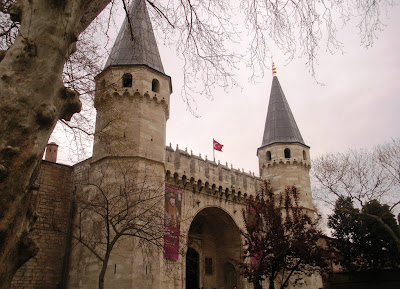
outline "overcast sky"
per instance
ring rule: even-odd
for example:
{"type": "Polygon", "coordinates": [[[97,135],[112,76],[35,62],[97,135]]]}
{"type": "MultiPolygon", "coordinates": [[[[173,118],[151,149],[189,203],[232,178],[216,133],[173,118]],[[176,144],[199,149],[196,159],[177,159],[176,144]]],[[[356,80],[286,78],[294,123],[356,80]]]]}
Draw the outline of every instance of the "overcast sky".
{"type": "MultiPolygon", "coordinates": [[[[317,79],[325,85],[320,85],[310,74],[305,64],[306,59],[298,58],[288,63],[285,56],[274,52],[274,59],[277,69],[277,75],[290,106],[305,143],[311,147],[311,157],[362,147],[370,148],[378,144],[400,137],[399,129],[400,119],[400,7],[398,6],[390,12],[389,19],[384,21],[388,27],[379,36],[372,48],[367,49],[361,46],[356,27],[341,30],[340,38],[344,46],[345,53],[332,55],[320,51],[318,56],[317,79]]],[[[268,73],[255,84],[248,81],[250,71],[243,69],[237,72],[239,82],[242,88],[226,92],[221,89],[215,91],[213,101],[197,98],[197,114],[202,117],[197,118],[190,113],[180,94],[183,79],[182,64],[171,49],[158,44],[165,72],[172,77],[174,92],[171,96],[170,111],[170,118],[167,123],[167,144],[171,143],[175,150],[177,143],[181,149],[185,149],[203,157],[212,158],[212,138],[224,145],[223,152],[216,152],[216,159],[223,163],[227,162],[235,168],[255,172],[258,176],[258,161],[256,155],[257,148],[261,145],[272,80],[272,73],[268,73]]],[[[60,144],[59,162],[69,163],[67,144],[60,144]]]]}
{"type": "MultiPolygon", "coordinates": [[[[325,85],[318,84],[308,71],[304,59],[296,59],[286,65],[285,56],[277,54],[273,56],[277,69],[277,75],[290,106],[305,143],[311,147],[311,157],[362,147],[370,148],[376,145],[399,137],[400,111],[400,9],[398,5],[389,15],[390,19],[386,20],[387,28],[379,36],[372,48],[367,49],[361,46],[356,28],[348,28],[342,31],[340,36],[344,46],[345,54],[332,54],[320,52],[318,58],[317,79],[325,85]]],[[[197,99],[199,118],[195,118],[187,109],[181,98],[179,91],[182,84],[182,74],[179,69],[179,62],[171,56],[172,52],[160,46],[160,51],[166,73],[172,77],[174,92],[171,97],[170,118],[167,124],[167,145],[171,142],[174,149],[177,143],[181,149],[187,148],[197,155],[212,157],[212,139],[214,138],[224,145],[223,152],[216,152],[216,159],[240,169],[258,173],[257,149],[261,144],[272,81],[272,73],[267,74],[257,85],[246,81],[249,73],[245,71],[238,72],[240,82],[243,88],[226,93],[222,90],[215,93],[213,101],[197,99]]]]}

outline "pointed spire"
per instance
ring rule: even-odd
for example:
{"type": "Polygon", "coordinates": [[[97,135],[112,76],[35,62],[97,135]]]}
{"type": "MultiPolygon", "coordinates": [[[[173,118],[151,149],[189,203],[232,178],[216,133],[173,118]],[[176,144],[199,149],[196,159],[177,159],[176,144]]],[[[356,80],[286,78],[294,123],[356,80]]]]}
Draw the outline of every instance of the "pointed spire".
{"type": "Polygon", "coordinates": [[[275,143],[300,143],[305,145],[302,137],[285,96],[278,79],[276,75],[276,69],[274,64],[273,69],[274,75],[271,90],[270,98],[265,126],[262,143],[261,147],[275,143]]]}
{"type": "Polygon", "coordinates": [[[139,64],[146,65],[160,72],[164,73],[163,67],[157,45],[145,1],[143,0],[133,0],[129,8],[129,22],[127,16],[123,23],[105,66],[105,69],[110,66],[129,65],[135,65],[139,64]]]}

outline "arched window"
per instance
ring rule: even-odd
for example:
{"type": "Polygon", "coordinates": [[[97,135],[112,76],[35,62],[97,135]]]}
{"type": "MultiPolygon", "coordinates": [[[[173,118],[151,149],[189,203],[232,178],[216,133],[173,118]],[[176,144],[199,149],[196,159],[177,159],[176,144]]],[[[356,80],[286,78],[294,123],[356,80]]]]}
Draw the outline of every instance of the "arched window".
{"type": "Polygon", "coordinates": [[[306,160],[306,153],[303,149],[303,160],[306,160]]]}
{"type": "Polygon", "coordinates": [[[152,90],[153,92],[157,92],[158,93],[160,89],[160,85],[158,80],[157,79],[153,79],[152,82],[152,90]]]}
{"type": "Polygon", "coordinates": [[[286,158],[290,158],[291,157],[291,153],[289,148],[286,148],[284,151],[284,157],[286,158]]]}
{"type": "Polygon", "coordinates": [[[271,152],[269,151],[267,151],[267,160],[270,161],[271,161],[272,157],[271,159],[271,152]]]}
{"type": "Polygon", "coordinates": [[[127,73],[123,75],[122,79],[122,83],[123,87],[132,87],[132,75],[128,73],[127,73]]]}

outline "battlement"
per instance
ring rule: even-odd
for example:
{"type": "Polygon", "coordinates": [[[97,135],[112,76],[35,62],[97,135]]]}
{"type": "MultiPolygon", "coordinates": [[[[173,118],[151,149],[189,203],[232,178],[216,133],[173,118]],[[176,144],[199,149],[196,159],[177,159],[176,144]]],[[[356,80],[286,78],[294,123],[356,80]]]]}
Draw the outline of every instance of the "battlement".
{"type": "Polygon", "coordinates": [[[143,92],[139,91],[137,88],[135,92],[133,89],[127,89],[123,92],[114,91],[111,95],[110,93],[105,93],[100,95],[95,98],[95,107],[98,108],[102,105],[107,105],[112,99],[116,99],[121,101],[125,99],[133,100],[135,98],[146,100],[149,102],[154,102],[154,104],[163,106],[165,110],[167,116],[169,115],[169,111],[168,104],[162,96],[162,98],[154,92],[149,93],[149,91],[143,92]]]}
{"type": "Polygon", "coordinates": [[[291,158],[279,158],[281,159],[276,159],[265,162],[267,163],[262,167],[271,167],[280,164],[292,164],[290,165],[296,164],[300,164],[298,165],[303,166],[306,168],[311,168],[311,165],[309,161],[301,159],[291,158]]]}
{"type": "Polygon", "coordinates": [[[94,104],[97,109],[102,105],[106,105],[106,107],[110,104],[110,100],[118,100],[122,102],[127,99],[132,101],[136,98],[141,99],[145,99],[150,102],[152,101],[156,104],[162,105],[165,110],[167,120],[169,116],[169,109],[170,95],[172,90],[170,77],[151,68],[145,65],[132,65],[130,66],[118,66],[110,68],[96,76],[96,92],[94,104]]]}
{"type": "Polygon", "coordinates": [[[182,184],[186,188],[188,184],[194,193],[204,192],[233,200],[240,200],[256,194],[259,189],[261,179],[253,174],[248,173],[207,159],[204,159],[200,156],[194,155],[186,150],[182,150],[177,147],[174,151],[171,145],[166,147],[166,168],[167,174],[166,178],[167,182],[173,182],[182,184]]]}
{"type": "Polygon", "coordinates": [[[311,166],[309,147],[299,143],[276,143],[266,146],[262,147],[257,150],[257,155],[259,159],[259,166],[261,170],[261,174],[267,168],[274,168],[275,166],[282,165],[298,166],[309,170],[311,166]]]}

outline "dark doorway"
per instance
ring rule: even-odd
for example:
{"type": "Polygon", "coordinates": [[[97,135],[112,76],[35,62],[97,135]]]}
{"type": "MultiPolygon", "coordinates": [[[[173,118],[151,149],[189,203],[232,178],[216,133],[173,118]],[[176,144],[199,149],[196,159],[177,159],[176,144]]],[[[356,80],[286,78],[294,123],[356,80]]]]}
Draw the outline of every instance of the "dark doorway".
{"type": "Polygon", "coordinates": [[[237,275],[235,267],[229,262],[226,262],[224,266],[224,282],[225,288],[230,289],[237,288],[237,275]]]}
{"type": "Polygon", "coordinates": [[[190,247],[189,247],[187,251],[186,258],[186,289],[198,289],[199,287],[199,253],[194,249],[190,247]]]}

